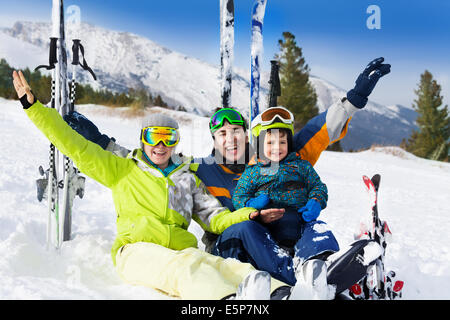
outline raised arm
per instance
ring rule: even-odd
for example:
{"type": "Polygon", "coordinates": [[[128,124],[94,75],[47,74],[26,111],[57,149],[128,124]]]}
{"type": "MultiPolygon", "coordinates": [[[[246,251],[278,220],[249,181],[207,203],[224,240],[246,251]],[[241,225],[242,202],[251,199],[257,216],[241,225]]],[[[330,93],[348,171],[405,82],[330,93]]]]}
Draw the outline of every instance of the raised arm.
{"type": "Polygon", "coordinates": [[[54,144],[57,149],[70,158],[82,172],[99,182],[108,187],[112,187],[120,178],[120,174],[126,172],[125,168],[131,164],[130,161],[115,156],[111,153],[104,150],[99,146],[89,141],[79,134],[70,128],[54,108],[48,108],[44,106],[34,97],[28,84],[22,73],[14,71],[13,76],[13,80],[14,86],[27,115],[40,131],[54,144]]]}
{"type": "Polygon", "coordinates": [[[309,161],[313,165],[316,163],[322,152],[328,148],[328,146],[341,139],[346,135],[348,129],[348,125],[353,115],[359,110],[364,108],[372,91],[380,78],[390,72],[390,64],[384,64],[384,58],[380,57],[370,62],[359,76],[355,82],[355,87],[346,93],[347,95],[332,105],[325,111],[311,119],[294,137],[294,149],[301,154],[302,159],[309,161]]]}
{"type": "Polygon", "coordinates": [[[109,151],[118,156],[125,159],[131,150],[128,149],[116,143],[116,141],[112,136],[111,138],[105,134],[101,133],[96,125],[84,115],[76,111],[72,111],[64,116],[64,120],[70,125],[72,129],[76,131],[88,140],[92,142],[97,144],[105,150],[109,151]]]}

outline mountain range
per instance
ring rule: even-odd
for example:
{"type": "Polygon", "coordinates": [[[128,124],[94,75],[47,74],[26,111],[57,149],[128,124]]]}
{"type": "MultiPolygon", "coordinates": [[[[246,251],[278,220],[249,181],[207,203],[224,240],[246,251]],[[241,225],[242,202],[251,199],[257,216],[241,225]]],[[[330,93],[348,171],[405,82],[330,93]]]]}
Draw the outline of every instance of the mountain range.
{"type": "MultiPolygon", "coordinates": [[[[155,96],[159,94],[168,104],[176,109],[182,106],[186,112],[194,113],[201,116],[210,116],[215,108],[220,105],[220,66],[210,64],[164,47],[144,37],[127,32],[109,30],[87,23],[83,23],[76,28],[66,26],[66,39],[72,39],[76,33],[85,48],[85,58],[98,77],[97,83],[85,72],[77,72],[77,80],[82,83],[88,83],[97,89],[106,88],[113,91],[125,91],[129,88],[145,88],[155,96]]],[[[408,138],[416,126],[415,122],[417,115],[415,111],[400,105],[385,106],[369,100],[368,104],[363,110],[356,113],[350,123],[350,129],[346,137],[340,142],[343,150],[356,150],[369,147],[374,144],[383,145],[399,145],[404,138],[408,138]]],[[[33,68],[48,61],[49,38],[52,24],[44,22],[16,22],[12,28],[0,28],[0,58],[5,58],[12,67],[21,68],[26,67],[33,68]]],[[[250,71],[234,68],[232,88],[232,105],[248,116],[250,101],[250,71]]],[[[347,90],[341,88],[323,79],[310,74],[310,80],[317,93],[319,111],[324,111],[333,103],[345,96],[347,90]]],[[[267,105],[268,83],[269,73],[264,71],[261,75],[260,105],[263,110],[267,105]]],[[[67,40],[67,47],[71,48],[71,43],[67,40]]]]}

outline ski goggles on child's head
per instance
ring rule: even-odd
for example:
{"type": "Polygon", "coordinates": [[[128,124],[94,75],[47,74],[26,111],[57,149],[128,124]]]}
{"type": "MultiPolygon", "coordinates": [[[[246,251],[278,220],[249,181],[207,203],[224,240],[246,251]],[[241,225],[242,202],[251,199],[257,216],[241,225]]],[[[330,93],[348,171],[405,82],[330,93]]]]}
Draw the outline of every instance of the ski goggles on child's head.
{"type": "Polygon", "coordinates": [[[213,133],[223,126],[225,120],[234,125],[239,125],[244,126],[244,130],[246,128],[245,125],[245,121],[241,114],[236,110],[229,108],[224,108],[219,110],[211,117],[209,126],[210,128],[211,133],[213,133]]]}
{"type": "Polygon", "coordinates": [[[287,109],[281,106],[278,106],[267,109],[263,112],[257,115],[251,124],[252,133],[255,137],[259,137],[261,130],[276,129],[276,128],[281,129],[285,128],[289,130],[294,134],[294,129],[293,125],[294,121],[294,117],[292,113],[287,109]]]}
{"type": "Polygon", "coordinates": [[[292,113],[287,109],[283,107],[279,106],[275,107],[273,107],[266,110],[257,116],[261,119],[257,122],[263,126],[271,124],[277,119],[282,122],[288,124],[293,124],[294,122],[294,118],[292,113]]]}
{"type": "Polygon", "coordinates": [[[178,144],[179,140],[179,133],[177,129],[169,127],[161,127],[154,126],[148,127],[142,129],[141,135],[141,139],[144,144],[151,146],[155,146],[162,141],[165,146],[169,147],[173,147],[178,144]]]}

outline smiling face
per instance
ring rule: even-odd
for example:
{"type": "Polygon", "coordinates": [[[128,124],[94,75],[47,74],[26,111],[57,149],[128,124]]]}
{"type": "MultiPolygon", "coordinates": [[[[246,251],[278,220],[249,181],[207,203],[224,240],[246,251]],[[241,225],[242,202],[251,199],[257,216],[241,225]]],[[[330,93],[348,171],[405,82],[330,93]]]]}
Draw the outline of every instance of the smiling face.
{"type": "Polygon", "coordinates": [[[248,140],[247,134],[244,130],[243,126],[237,125],[233,125],[226,122],[223,126],[214,133],[214,147],[216,151],[222,154],[228,164],[236,163],[239,160],[244,158],[246,147],[246,143],[248,140]]]}
{"type": "Polygon", "coordinates": [[[283,130],[272,129],[268,131],[264,138],[264,156],[271,160],[271,161],[278,162],[282,160],[287,156],[288,152],[288,134],[283,130]]]}
{"type": "Polygon", "coordinates": [[[151,146],[144,144],[143,147],[144,151],[151,161],[161,169],[164,170],[168,166],[171,155],[172,156],[174,149],[174,147],[168,147],[163,144],[163,142],[159,142],[156,146],[151,146]]]}

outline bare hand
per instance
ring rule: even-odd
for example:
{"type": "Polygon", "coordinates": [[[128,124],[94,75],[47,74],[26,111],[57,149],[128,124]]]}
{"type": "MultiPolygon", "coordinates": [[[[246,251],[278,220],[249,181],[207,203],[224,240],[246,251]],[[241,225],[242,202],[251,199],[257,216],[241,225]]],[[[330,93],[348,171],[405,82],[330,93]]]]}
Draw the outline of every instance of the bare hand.
{"type": "Polygon", "coordinates": [[[19,99],[22,98],[26,93],[27,97],[27,100],[31,105],[34,101],[34,97],[32,93],[31,94],[31,89],[22,72],[20,70],[18,73],[14,69],[13,74],[13,84],[16,91],[19,99]]]}
{"type": "Polygon", "coordinates": [[[270,209],[264,209],[260,211],[256,211],[250,214],[250,219],[254,219],[259,215],[263,223],[269,223],[277,220],[283,217],[285,210],[286,209],[272,208],[270,209]]]}

